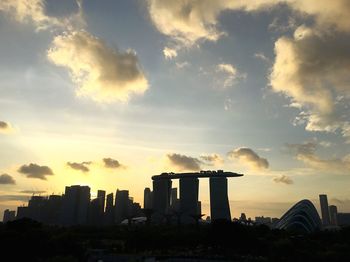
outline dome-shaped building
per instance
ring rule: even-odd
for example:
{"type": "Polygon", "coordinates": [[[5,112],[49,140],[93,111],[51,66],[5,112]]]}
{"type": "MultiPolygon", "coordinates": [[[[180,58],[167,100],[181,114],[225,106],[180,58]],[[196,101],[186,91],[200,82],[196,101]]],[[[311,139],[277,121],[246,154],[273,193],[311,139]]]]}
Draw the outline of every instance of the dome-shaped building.
{"type": "Polygon", "coordinates": [[[281,229],[290,230],[302,232],[309,233],[317,231],[321,229],[322,225],[320,218],[316,209],[312,202],[308,200],[302,200],[297,203],[284,214],[274,228],[281,229]]]}

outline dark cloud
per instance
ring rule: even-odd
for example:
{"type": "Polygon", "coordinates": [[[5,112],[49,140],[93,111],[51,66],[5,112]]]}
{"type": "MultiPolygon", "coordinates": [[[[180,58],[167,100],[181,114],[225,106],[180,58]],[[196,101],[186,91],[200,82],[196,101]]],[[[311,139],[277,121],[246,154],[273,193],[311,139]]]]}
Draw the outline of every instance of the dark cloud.
{"type": "Polygon", "coordinates": [[[282,183],[288,185],[290,185],[294,183],[292,179],[290,177],[283,175],[273,178],[273,181],[276,183],[282,183]]]}
{"type": "Polygon", "coordinates": [[[21,190],[23,191],[19,191],[19,193],[30,194],[42,194],[46,193],[46,191],[34,190],[21,190]]]}
{"type": "Polygon", "coordinates": [[[123,166],[118,162],[120,161],[110,158],[103,158],[103,160],[105,167],[110,168],[119,168],[123,166]]]}
{"type": "Polygon", "coordinates": [[[16,183],[12,176],[11,176],[7,174],[4,174],[0,175],[0,184],[14,184],[16,183]]]}
{"type": "Polygon", "coordinates": [[[267,159],[261,157],[255,152],[251,149],[242,147],[243,148],[238,148],[231,151],[226,154],[232,159],[238,159],[242,162],[256,169],[266,169],[269,167],[269,163],[267,159]]]}
{"type": "Polygon", "coordinates": [[[80,163],[72,162],[67,162],[67,164],[70,168],[84,172],[88,172],[91,170],[86,166],[91,164],[91,162],[84,162],[80,163]]]}
{"type": "Polygon", "coordinates": [[[39,179],[46,180],[46,176],[53,175],[55,175],[54,174],[51,168],[47,166],[42,166],[35,164],[31,163],[28,165],[22,165],[18,170],[18,172],[23,174],[26,175],[27,178],[35,178],[39,179]]]}
{"type": "Polygon", "coordinates": [[[198,171],[202,168],[200,166],[202,163],[199,159],[183,155],[174,153],[172,154],[167,154],[167,157],[171,164],[176,168],[180,170],[197,171],[198,171]]]}
{"type": "Polygon", "coordinates": [[[0,121],[0,133],[7,134],[9,134],[13,132],[14,130],[10,123],[4,121],[0,121]]]}
{"type": "Polygon", "coordinates": [[[0,129],[7,129],[9,126],[6,122],[2,121],[0,121],[0,129]]]}

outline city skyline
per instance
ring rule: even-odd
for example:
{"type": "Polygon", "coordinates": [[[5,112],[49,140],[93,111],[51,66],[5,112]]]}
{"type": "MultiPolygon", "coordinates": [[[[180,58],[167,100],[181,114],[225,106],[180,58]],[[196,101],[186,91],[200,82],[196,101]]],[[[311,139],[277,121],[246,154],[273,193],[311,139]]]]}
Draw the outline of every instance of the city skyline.
{"type": "MultiPolygon", "coordinates": [[[[350,84],[348,76],[350,65],[350,48],[346,44],[350,38],[349,5],[343,0],[319,3],[315,0],[261,0],[236,1],[106,0],[93,1],[81,0],[2,0],[0,4],[0,162],[0,213],[26,203],[32,194],[39,195],[61,194],[66,185],[89,185],[94,198],[102,187],[107,193],[126,188],[138,203],[143,203],[144,187],[152,187],[151,177],[162,172],[192,172],[221,169],[246,174],[238,180],[227,180],[231,217],[239,217],[242,211],[252,217],[261,215],[279,217],[293,204],[303,199],[310,199],[319,211],[318,193],[329,195],[328,204],[350,213],[350,139],[350,84]]],[[[209,214],[209,181],[200,181],[199,191],[202,213],[209,214]]],[[[173,181],[173,187],[179,187],[179,181],[173,181]]]]}

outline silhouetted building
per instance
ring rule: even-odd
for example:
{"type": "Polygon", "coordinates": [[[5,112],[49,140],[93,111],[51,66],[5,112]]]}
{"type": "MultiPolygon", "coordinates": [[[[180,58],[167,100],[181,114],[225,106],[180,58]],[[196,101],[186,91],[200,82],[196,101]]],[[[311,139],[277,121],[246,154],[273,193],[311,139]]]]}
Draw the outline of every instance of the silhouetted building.
{"type": "Polygon", "coordinates": [[[28,207],[26,206],[21,206],[17,208],[17,214],[16,219],[29,218],[30,218],[29,211],[28,207]]]}
{"type": "Polygon", "coordinates": [[[244,222],[247,221],[246,214],[245,213],[241,213],[241,215],[239,219],[239,220],[244,222]]]}
{"type": "Polygon", "coordinates": [[[132,204],[131,213],[131,217],[133,218],[137,217],[141,217],[144,216],[143,211],[142,213],[141,205],[139,203],[133,202],[132,204]]]}
{"type": "Polygon", "coordinates": [[[319,195],[321,211],[322,219],[323,226],[327,226],[330,225],[330,219],[328,203],[327,195],[323,194],[322,194],[320,195],[319,195]]]}
{"type": "Polygon", "coordinates": [[[180,204],[181,222],[184,223],[195,223],[195,221],[192,217],[199,214],[198,209],[198,195],[199,179],[195,177],[186,177],[184,178],[180,178],[179,182],[180,188],[180,204]]]}
{"type": "Polygon", "coordinates": [[[58,195],[50,195],[46,204],[45,209],[45,217],[44,222],[48,224],[53,224],[57,225],[60,224],[60,220],[61,210],[63,213],[62,206],[62,196],[58,195]]]}
{"type": "Polygon", "coordinates": [[[99,198],[100,205],[99,203],[100,209],[100,211],[99,212],[101,217],[102,217],[105,211],[105,201],[106,191],[102,190],[98,190],[97,195],[98,200],[99,198]]]}
{"type": "Polygon", "coordinates": [[[279,221],[275,226],[275,228],[302,232],[309,233],[314,232],[321,229],[322,225],[320,218],[316,209],[310,200],[303,200],[297,203],[284,214],[279,221]]]}
{"type": "Polygon", "coordinates": [[[266,217],[263,216],[259,217],[255,217],[255,223],[259,224],[270,225],[272,222],[271,217],[266,217]]]}
{"type": "Polygon", "coordinates": [[[330,224],[334,226],[337,226],[338,225],[337,220],[338,213],[337,208],[338,207],[334,205],[330,205],[329,208],[330,220],[330,224]]]}
{"type": "Polygon", "coordinates": [[[16,212],[14,211],[12,211],[8,209],[7,208],[4,212],[3,219],[3,223],[7,223],[6,222],[15,220],[16,216],[16,212]]]}
{"type": "Polygon", "coordinates": [[[165,217],[168,213],[170,205],[171,186],[172,182],[170,179],[160,179],[158,180],[153,180],[153,210],[154,212],[152,216],[152,221],[155,223],[162,223],[165,221],[165,217]]]}
{"type": "Polygon", "coordinates": [[[101,212],[101,205],[99,197],[91,201],[89,205],[88,216],[88,224],[91,225],[96,226],[102,223],[101,217],[100,210],[101,212]]]}
{"type": "Polygon", "coordinates": [[[143,204],[144,209],[152,209],[152,190],[151,192],[150,188],[145,188],[144,191],[144,206],[143,204]]]}
{"type": "Polygon", "coordinates": [[[337,222],[339,226],[349,226],[350,224],[350,213],[338,213],[337,218],[337,222]]]}
{"type": "Polygon", "coordinates": [[[90,204],[90,187],[85,186],[73,185],[75,186],[66,187],[62,205],[62,225],[82,225],[87,224],[89,206],[90,204]]]}
{"type": "Polygon", "coordinates": [[[210,186],[210,203],[211,217],[211,221],[213,221],[219,219],[225,219],[230,221],[231,217],[228,197],[227,178],[225,177],[211,177],[209,178],[210,186]]]}
{"type": "Polygon", "coordinates": [[[105,211],[104,220],[105,225],[112,225],[114,222],[114,214],[115,212],[113,202],[113,193],[111,193],[107,195],[106,200],[106,207],[105,211]]]}
{"type": "Polygon", "coordinates": [[[130,213],[129,191],[127,190],[118,190],[116,191],[115,204],[115,223],[119,224],[125,219],[129,217],[130,213]]]}
{"type": "Polygon", "coordinates": [[[48,213],[46,208],[47,202],[47,198],[42,196],[32,196],[28,203],[28,212],[29,218],[39,222],[46,222],[46,217],[47,219],[48,213]]]}

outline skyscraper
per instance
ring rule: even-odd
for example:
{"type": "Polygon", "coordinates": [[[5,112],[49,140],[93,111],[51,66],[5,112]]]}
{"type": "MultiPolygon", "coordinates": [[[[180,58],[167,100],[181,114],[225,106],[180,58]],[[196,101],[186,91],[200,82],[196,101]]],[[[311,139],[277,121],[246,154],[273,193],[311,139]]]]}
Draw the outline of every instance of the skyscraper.
{"type": "Polygon", "coordinates": [[[89,204],[90,204],[90,187],[84,186],[75,185],[75,186],[66,187],[62,205],[62,225],[74,225],[78,224],[82,225],[87,224],[89,204]]]}
{"type": "Polygon", "coordinates": [[[105,211],[104,220],[105,225],[112,225],[114,222],[114,214],[115,212],[113,202],[113,193],[111,193],[107,195],[106,200],[106,207],[105,211]]]}
{"type": "Polygon", "coordinates": [[[99,198],[100,216],[103,216],[103,214],[105,210],[105,201],[106,191],[102,190],[98,190],[97,195],[98,200],[99,198]]]}
{"type": "Polygon", "coordinates": [[[191,223],[195,223],[194,215],[195,216],[199,215],[198,214],[198,193],[199,179],[196,177],[187,177],[183,178],[180,178],[179,184],[180,186],[180,204],[181,222],[186,224],[191,223]]]}
{"type": "Polygon", "coordinates": [[[337,206],[334,205],[330,205],[329,208],[330,220],[330,224],[336,226],[338,225],[337,220],[338,215],[337,206]]]}
{"type": "Polygon", "coordinates": [[[327,226],[330,225],[330,220],[329,211],[327,195],[323,194],[319,195],[321,211],[322,216],[322,220],[323,226],[327,226]]]}
{"type": "Polygon", "coordinates": [[[119,224],[125,219],[128,218],[130,214],[129,191],[127,190],[118,190],[116,191],[115,204],[115,221],[118,225],[119,224]]]}
{"type": "Polygon", "coordinates": [[[146,209],[152,209],[152,193],[150,189],[151,188],[145,188],[144,191],[144,203],[143,208],[146,209]]]}
{"type": "Polygon", "coordinates": [[[169,179],[161,179],[157,180],[153,180],[153,208],[154,212],[152,216],[152,221],[155,223],[162,223],[164,220],[169,210],[170,204],[171,187],[172,181],[169,179]]]}
{"type": "Polygon", "coordinates": [[[227,186],[227,178],[225,177],[211,177],[210,179],[209,177],[210,183],[210,200],[211,220],[213,221],[219,219],[225,219],[230,221],[231,219],[229,203],[228,199],[227,186]]]}

